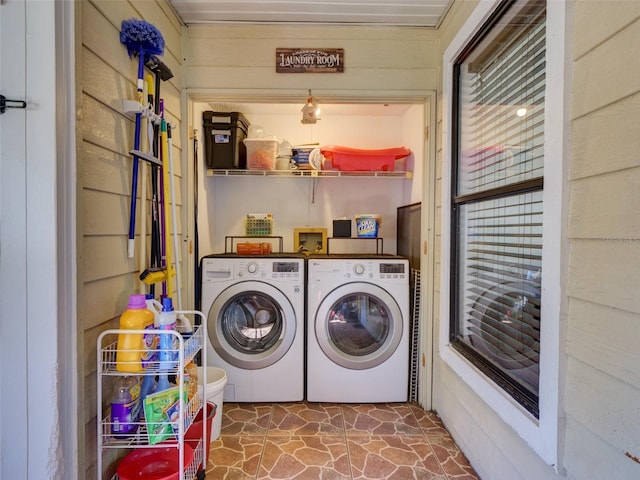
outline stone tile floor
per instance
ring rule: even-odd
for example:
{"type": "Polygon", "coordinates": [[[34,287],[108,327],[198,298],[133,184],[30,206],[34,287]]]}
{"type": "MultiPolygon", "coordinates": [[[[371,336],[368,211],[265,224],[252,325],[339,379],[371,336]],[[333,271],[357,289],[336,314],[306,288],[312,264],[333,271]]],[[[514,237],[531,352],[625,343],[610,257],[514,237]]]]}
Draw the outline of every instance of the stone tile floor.
{"type": "Polygon", "coordinates": [[[212,444],[206,476],[207,480],[370,480],[375,479],[410,480],[480,480],[435,413],[425,411],[415,403],[361,404],[326,404],[300,402],[280,404],[254,403],[250,404],[224,403],[221,436],[212,444]]]}

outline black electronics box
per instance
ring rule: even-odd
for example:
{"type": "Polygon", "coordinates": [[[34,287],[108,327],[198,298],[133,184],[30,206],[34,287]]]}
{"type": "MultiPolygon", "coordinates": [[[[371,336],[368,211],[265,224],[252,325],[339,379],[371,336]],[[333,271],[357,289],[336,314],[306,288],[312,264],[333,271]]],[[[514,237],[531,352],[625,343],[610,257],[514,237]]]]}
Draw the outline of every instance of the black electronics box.
{"type": "Polygon", "coordinates": [[[339,238],[351,237],[351,220],[347,219],[341,219],[337,220],[333,220],[333,237],[341,237],[339,238]]]}
{"type": "Polygon", "coordinates": [[[203,111],[203,123],[206,165],[208,169],[246,169],[246,148],[243,142],[247,135],[250,123],[241,112],[225,112],[203,111]]]}

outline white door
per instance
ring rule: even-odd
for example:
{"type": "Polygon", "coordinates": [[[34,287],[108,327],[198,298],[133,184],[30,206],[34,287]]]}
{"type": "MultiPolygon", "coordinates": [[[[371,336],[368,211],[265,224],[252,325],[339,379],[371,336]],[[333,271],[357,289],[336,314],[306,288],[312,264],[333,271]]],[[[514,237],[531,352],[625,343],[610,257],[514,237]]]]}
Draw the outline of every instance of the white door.
{"type": "Polygon", "coordinates": [[[60,262],[68,256],[66,227],[74,221],[59,222],[59,217],[68,218],[69,210],[59,178],[68,162],[66,149],[58,145],[59,118],[56,106],[65,101],[73,83],[58,86],[61,69],[55,68],[71,49],[57,43],[56,31],[71,18],[69,2],[50,2],[18,0],[0,0],[0,94],[10,99],[27,100],[27,109],[8,109],[0,117],[0,311],[0,473],[0,479],[20,478],[28,480],[76,478],[75,448],[68,443],[71,430],[76,435],[76,398],[69,398],[69,378],[73,379],[75,370],[69,368],[75,349],[75,331],[66,323],[72,315],[68,315],[68,292],[74,288],[68,281],[69,264],[60,262]]]}
{"type": "MultiPolygon", "coordinates": [[[[26,126],[26,110],[8,109],[0,118],[0,306],[2,312],[0,322],[0,479],[24,478],[28,461],[28,433],[26,428],[28,403],[27,374],[28,367],[26,346],[28,325],[26,321],[26,274],[25,265],[27,245],[26,232],[26,184],[25,174],[26,152],[25,138],[26,126]]],[[[11,99],[26,99],[25,64],[25,2],[7,2],[0,5],[0,94],[11,99]]]]}

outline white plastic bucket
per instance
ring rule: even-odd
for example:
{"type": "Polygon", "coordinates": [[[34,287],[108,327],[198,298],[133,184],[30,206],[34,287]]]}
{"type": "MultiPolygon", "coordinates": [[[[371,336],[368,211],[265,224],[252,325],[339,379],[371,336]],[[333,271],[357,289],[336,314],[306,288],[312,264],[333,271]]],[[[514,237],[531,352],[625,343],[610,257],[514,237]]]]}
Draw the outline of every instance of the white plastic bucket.
{"type": "Polygon", "coordinates": [[[206,370],[202,367],[198,367],[198,375],[199,381],[205,374],[205,397],[207,401],[216,404],[216,413],[213,421],[213,425],[211,429],[210,442],[214,441],[220,436],[223,411],[223,391],[227,381],[226,373],[223,369],[215,367],[207,366],[206,370]]]}

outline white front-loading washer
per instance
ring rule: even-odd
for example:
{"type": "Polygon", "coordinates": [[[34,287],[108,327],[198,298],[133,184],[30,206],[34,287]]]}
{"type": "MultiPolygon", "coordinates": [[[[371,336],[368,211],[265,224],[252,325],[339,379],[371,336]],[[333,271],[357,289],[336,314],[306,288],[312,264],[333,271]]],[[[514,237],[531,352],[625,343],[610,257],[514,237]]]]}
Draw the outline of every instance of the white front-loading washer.
{"type": "Polygon", "coordinates": [[[304,298],[305,259],[286,255],[265,257],[261,256],[245,257],[234,255],[210,255],[202,259],[200,268],[202,281],[201,302],[202,310],[207,316],[208,328],[207,361],[208,365],[222,368],[226,372],[227,380],[222,400],[232,402],[254,402],[299,401],[304,397],[304,298]]]}
{"type": "Polygon", "coordinates": [[[310,258],[307,267],[307,401],[360,403],[379,402],[403,402],[408,400],[409,372],[409,273],[408,260],[400,257],[332,257],[310,258]]]}

